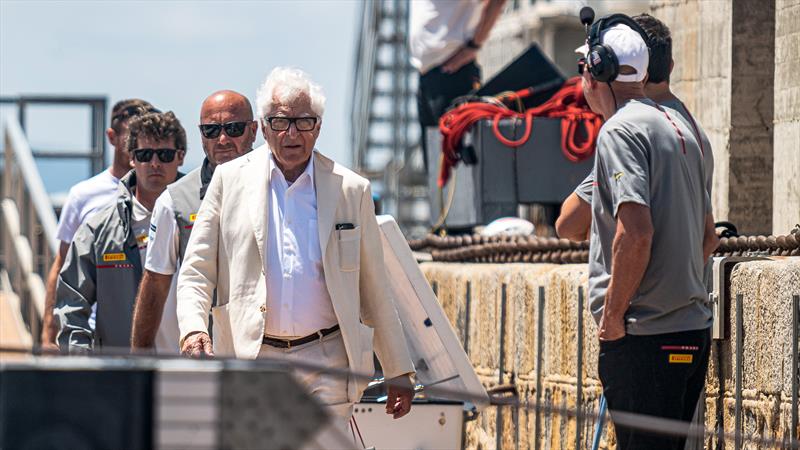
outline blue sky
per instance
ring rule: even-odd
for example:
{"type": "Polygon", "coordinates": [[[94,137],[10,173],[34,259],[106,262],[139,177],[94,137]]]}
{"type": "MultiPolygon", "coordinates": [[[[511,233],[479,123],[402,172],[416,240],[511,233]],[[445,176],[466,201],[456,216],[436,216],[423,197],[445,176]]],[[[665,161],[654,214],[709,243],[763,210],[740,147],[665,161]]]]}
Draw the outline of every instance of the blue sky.
{"type": "MultiPolygon", "coordinates": [[[[225,88],[240,91],[254,102],[256,89],[273,67],[280,65],[296,66],[306,70],[325,89],[327,103],[322,132],[316,146],[324,153],[346,164],[350,164],[349,119],[354,53],[361,2],[336,0],[293,1],[22,1],[0,0],[0,95],[40,94],[103,95],[109,97],[109,107],[120,98],[143,97],[164,110],[173,110],[187,129],[189,150],[183,171],[199,166],[203,156],[197,125],[201,101],[211,92],[225,88]]],[[[30,115],[28,132],[33,148],[73,150],[88,145],[88,111],[74,108],[38,108],[30,115]]],[[[62,191],[89,174],[84,164],[40,162],[40,167],[48,191],[62,191]]]]}

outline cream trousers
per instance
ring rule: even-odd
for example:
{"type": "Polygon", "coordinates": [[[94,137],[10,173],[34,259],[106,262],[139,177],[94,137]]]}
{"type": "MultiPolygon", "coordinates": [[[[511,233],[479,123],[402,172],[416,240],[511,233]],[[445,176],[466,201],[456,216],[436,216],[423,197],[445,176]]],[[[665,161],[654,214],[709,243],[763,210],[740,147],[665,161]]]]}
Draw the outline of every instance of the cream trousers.
{"type": "MultiPolygon", "coordinates": [[[[285,361],[290,364],[295,362],[319,365],[341,370],[349,370],[349,363],[340,330],[318,340],[290,349],[277,348],[263,343],[258,356],[259,359],[266,358],[285,361]]],[[[326,407],[333,420],[339,422],[337,428],[349,434],[348,423],[353,413],[353,403],[347,401],[347,377],[334,374],[325,374],[314,371],[302,369],[296,369],[291,372],[295,377],[308,391],[317,400],[326,407]]]]}

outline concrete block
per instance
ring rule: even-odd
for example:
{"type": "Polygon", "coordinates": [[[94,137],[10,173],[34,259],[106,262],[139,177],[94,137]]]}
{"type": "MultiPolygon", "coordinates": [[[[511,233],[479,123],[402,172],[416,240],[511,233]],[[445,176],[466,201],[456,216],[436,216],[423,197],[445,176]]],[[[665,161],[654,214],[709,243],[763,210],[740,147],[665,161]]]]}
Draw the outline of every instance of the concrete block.
{"type": "MultiPolygon", "coordinates": [[[[743,388],[756,391],[766,395],[779,395],[789,399],[791,392],[791,349],[792,339],[791,326],[792,316],[791,307],[793,294],[800,294],[800,258],[789,258],[781,261],[760,261],[737,265],[731,276],[731,294],[734,300],[739,293],[743,296],[743,325],[744,329],[743,366],[743,388]]],[[[727,359],[733,364],[736,347],[736,327],[732,326],[730,352],[727,359]]],[[[733,390],[735,370],[726,370],[726,385],[733,390]]],[[[736,324],[736,310],[734,306],[731,317],[732,324],[736,324]]]]}
{"type": "Polygon", "coordinates": [[[547,290],[545,341],[545,370],[547,374],[565,374],[573,377],[577,376],[577,357],[578,337],[577,333],[578,301],[578,288],[582,286],[584,293],[584,308],[580,312],[583,318],[584,329],[583,340],[583,375],[597,378],[597,355],[598,345],[596,324],[588,309],[588,277],[585,265],[563,265],[553,272],[547,290]]]}
{"type": "Polygon", "coordinates": [[[512,270],[508,287],[507,320],[506,324],[505,357],[506,372],[510,375],[534,378],[536,367],[536,354],[538,330],[537,325],[539,298],[538,294],[539,286],[549,286],[551,274],[562,266],[550,264],[511,264],[512,270]]]}

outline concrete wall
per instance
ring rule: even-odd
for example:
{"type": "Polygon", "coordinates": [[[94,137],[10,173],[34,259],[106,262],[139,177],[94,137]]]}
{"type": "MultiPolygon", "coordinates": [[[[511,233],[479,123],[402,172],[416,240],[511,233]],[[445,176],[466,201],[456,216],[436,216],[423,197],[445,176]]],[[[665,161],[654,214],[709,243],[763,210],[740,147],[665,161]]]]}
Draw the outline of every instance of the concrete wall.
{"type": "Polygon", "coordinates": [[[800,173],[800,98],[796,74],[800,67],[800,12],[800,3],[796,0],[714,0],[698,1],[676,0],[651,0],[651,13],[669,25],[672,34],[675,65],[671,80],[674,91],[681,97],[705,129],[712,144],[715,160],[713,204],[716,219],[734,221],[742,234],[787,234],[800,219],[800,190],[796,181],[800,173]]]}
{"type": "Polygon", "coordinates": [[[777,0],[775,8],[775,69],[774,92],[774,130],[773,229],[776,234],[790,229],[800,222],[800,165],[800,75],[800,9],[800,0],[777,0]]]}
{"type": "MultiPolygon", "coordinates": [[[[598,411],[601,388],[597,374],[597,353],[596,326],[587,308],[578,311],[578,286],[587,287],[586,265],[510,264],[506,265],[426,263],[421,266],[428,280],[437,287],[440,302],[460,337],[468,326],[468,356],[487,389],[499,385],[502,359],[502,383],[514,383],[521,401],[532,403],[536,401],[538,288],[544,286],[545,292],[542,352],[542,399],[545,406],[575,409],[577,390],[577,320],[579,313],[584,320],[583,389],[582,411],[592,413],[598,411]],[[502,287],[506,284],[504,345],[501,350],[502,287]],[[472,296],[468,315],[466,308],[467,282],[471,285],[472,296]]],[[[790,420],[791,354],[791,294],[800,294],[800,258],[788,260],[747,263],[738,265],[732,275],[732,295],[744,294],[744,341],[743,380],[745,430],[767,438],[787,439],[790,420]]],[[[733,432],[735,348],[727,341],[714,348],[711,365],[707,383],[705,427],[713,429],[719,424],[728,432],[733,432]]],[[[530,408],[512,409],[502,408],[501,448],[534,448],[536,413],[530,408]]],[[[575,449],[576,420],[562,415],[541,414],[540,436],[542,449],[575,449]]],[[[491,407],[467,425],[466,448],[496,449],[498,408],[491,407]]],[[[594,423],[591,419],[581,426],[581,448],[590,448],[594,423]]],[[[600,448],[614,448],[615,439],[609,426],[600,448]]],[[[708,449],[715,448],[712,437],[706,443],[708,449]]]]}

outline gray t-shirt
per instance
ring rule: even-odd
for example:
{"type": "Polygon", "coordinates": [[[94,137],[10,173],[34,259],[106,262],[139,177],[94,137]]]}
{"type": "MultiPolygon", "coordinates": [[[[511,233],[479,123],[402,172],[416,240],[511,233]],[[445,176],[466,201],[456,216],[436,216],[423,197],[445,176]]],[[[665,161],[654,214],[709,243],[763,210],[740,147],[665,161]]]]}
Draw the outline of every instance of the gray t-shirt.
{"type": "MultiPolygon", "coordinates": [[[[659,103],[661,106],[672,109],[678,112],[686,125],[692,132],[695,138],[699,137],[704,163],[705,183],[709,198],[711,198],[713,185],[713,179],[714,161],[712,149],[710,142],[702,127],[696,121],[680,100],[676,99],[670,99],[659,103]]],[[[575,190],[576,195],[587,203],[591,204],[591,199],[594,180],[594,171],[591,171],[588,175],[578,186],[575,190]]]]}
{"type": "Polygon", "coordinates": [[[705,218],[710,202],[706,188],[703,156],[695,136],[676,112],[659,106],[647,99],[629,101],[604,124],[597,139],[594,172],[597,176],[592,191],[592,218],[589,265],[589,298],[591,311],[598,323],[602,315],[605,296],[611,276],[612,246],[616,230],[616,216],[620,205],[629,202],[649,206],[654,229],[650,259],[642,280],[625,314],[627,333],[637,335],[648,335],[702,329],[711,326],[711,314],[703,281],[703,266],[702,249],[705,218]]]}

